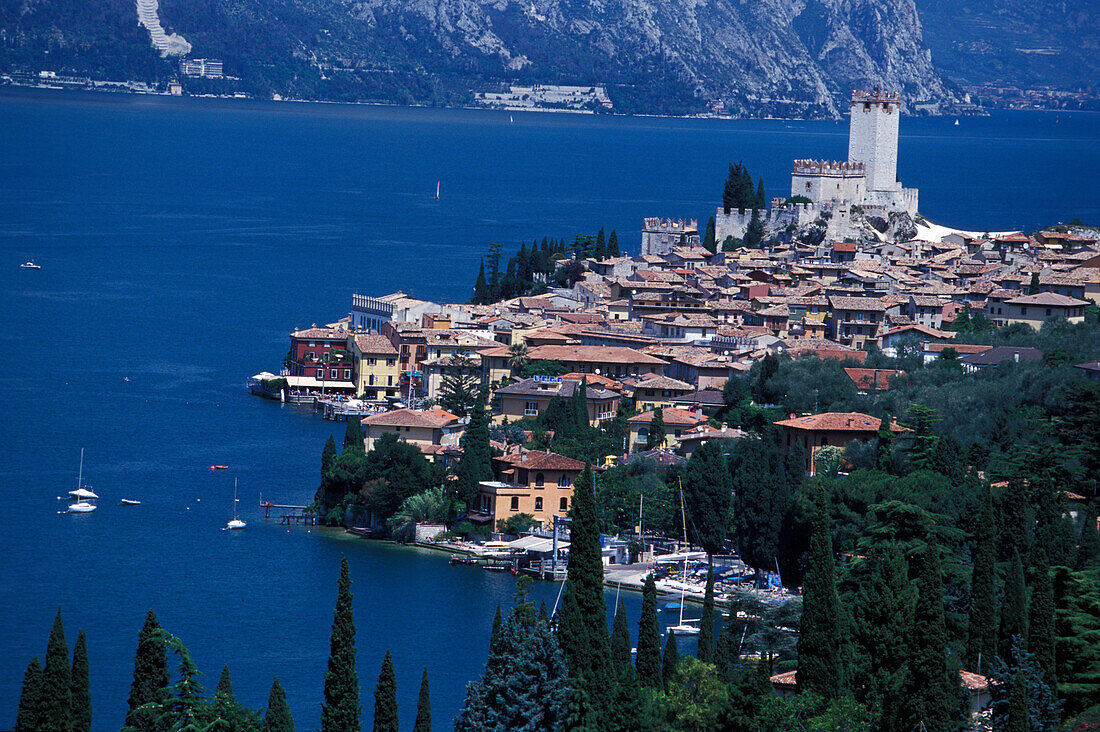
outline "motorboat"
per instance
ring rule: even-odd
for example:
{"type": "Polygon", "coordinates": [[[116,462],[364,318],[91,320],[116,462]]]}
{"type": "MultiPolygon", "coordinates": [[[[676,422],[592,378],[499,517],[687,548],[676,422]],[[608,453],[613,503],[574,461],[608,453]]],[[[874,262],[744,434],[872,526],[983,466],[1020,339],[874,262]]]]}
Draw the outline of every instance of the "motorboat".
{"type": "Polygon", "coordinates": [[[220,470],[224,470],[228,469],[228,466],[224,465],[211,465],[210,468],[211,471],[220,470]]]}
{"type": "Polygon", "coordinates": [[[119,501],[122,505],[131,506],[140,505],[141,502],[137,500],[123,498],[119,501]]]}
{"type": "Polygon", "coordinates": [[[41,266],[37,264],[32,261],[28,261],[20,265],[20,268],[25,269],[41,269],[41,266]]]}

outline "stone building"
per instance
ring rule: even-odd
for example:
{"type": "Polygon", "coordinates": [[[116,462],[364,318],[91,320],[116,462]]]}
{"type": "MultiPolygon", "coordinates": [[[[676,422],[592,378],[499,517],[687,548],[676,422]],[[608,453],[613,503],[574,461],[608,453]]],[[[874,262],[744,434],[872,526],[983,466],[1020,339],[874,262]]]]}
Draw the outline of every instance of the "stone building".
{"type": "Polygon", "coordinates": [[[680,246],[693,247],[701,245],[698,232],[698,220],[676,220],[653,217],[643,219],[643,227],[641,247],[641,255],[663,255],[680,246]]]}

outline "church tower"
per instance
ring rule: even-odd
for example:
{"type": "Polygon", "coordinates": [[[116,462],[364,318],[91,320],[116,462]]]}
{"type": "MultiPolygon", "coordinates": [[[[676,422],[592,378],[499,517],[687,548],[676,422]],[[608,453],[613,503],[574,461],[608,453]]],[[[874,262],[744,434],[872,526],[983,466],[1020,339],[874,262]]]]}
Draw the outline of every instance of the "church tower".
{"type": "Polygon", "coordinates": [[[900,94],[876,91],[871,92],[853,91],[851,104],[848,161],[852,163],[862,163],[865,168],[865,190],[872,198],[874,192],[900,192],[901,186],[897,179],[897,154],[900,108],[900,94]]]}

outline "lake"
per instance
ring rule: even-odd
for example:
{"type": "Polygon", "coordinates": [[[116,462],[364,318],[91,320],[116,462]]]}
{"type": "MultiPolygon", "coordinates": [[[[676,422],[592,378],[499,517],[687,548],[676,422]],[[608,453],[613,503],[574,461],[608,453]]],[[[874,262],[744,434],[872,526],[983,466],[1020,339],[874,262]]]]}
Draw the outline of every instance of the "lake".
{"type": "MultiPolygon", "coordinates": [[[[291,329],[345,316],[352,293],[382,294],[399,289],[424,298],[465,300],[486,246],[615,228],[624,247],[637,252],[643,216],[698,217],[703,224],[719,201],[728,161],[744,160],[772,196],[787,192],[792,158],[846,156],[845,123],[618,118],[491,112],[204,100],[0,89],[0,292],[3,350],[23,365],[0,372],[2,518],[0,584],[0,726],[13,724],[23,671],[31,655],[43,656],[53,614],[61,606],[71,644],[79,627],[88,631],[95,730],[118,730],[124,717],[138,630],[148,607],[189,646],[210,688],[228,662],[238,698],[254,708],[264,706],[273,673],[280,677],[300,729],[317,727],[340,554],[351,561],[365,726],[371,722],[374,684],[386,649],[393,650],[402,720],[411,725],[422,667],[429,668],[436,728],[446,729],[484,663],[493,610],[512,601],[513,578],[446,563],[446,556],[264,523],[257,499],[306,504],[317,487],[321,446],[336,427],[301,409],[255,399],[243,387],[248,375],[281,365],[291,329]],[[81,447],[85,449],[84,477],[101,496],[101,508],[89,516],[58,515],[64,494],[75,485],[81,447]],[[244,532],[220,532],[232,510],[233,478],[239,479],[244,532]],[[143,505],[122,508],[120,498],[139,499],[143,505]],[[18,269],[31,258],[42,270],[18,269]]],[[[1100,222],[1100,204],[1090,177],[1100,166],[1100,127],[1097,115],[1006,112],[979,119],[902,119],[899,170],[904,185],[921,188],[922,213],[939,224],[976,229],[1030,228],[1072,218],[1100,222]]],[[[552,605],[557,586],[537,583],[532,596],[552,605]]],[[[635,631],[640,599],[625,595],[635,631]]]]}

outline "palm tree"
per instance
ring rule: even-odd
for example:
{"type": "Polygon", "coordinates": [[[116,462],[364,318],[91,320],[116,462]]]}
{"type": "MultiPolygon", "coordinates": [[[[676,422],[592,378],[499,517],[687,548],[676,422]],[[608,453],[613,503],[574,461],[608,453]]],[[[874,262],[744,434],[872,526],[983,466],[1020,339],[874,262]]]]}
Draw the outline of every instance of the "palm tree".
{"type": "Polygon", "coordinates": [[[523,341],[512,344],[508,349],[509,355],[508,363],[513,372],[521,371],[530,361],[529,349],[523,341]]]}
{"type": "Polygon", "coordinates": [[[442,485],[406,498],[402,503],[398,511],[389,521],[391,530],[395,538],[407,541],[414,535],[416,523],[433,523],[437,524],[445,522],[451,509],[451,499],[442,485]]]}

